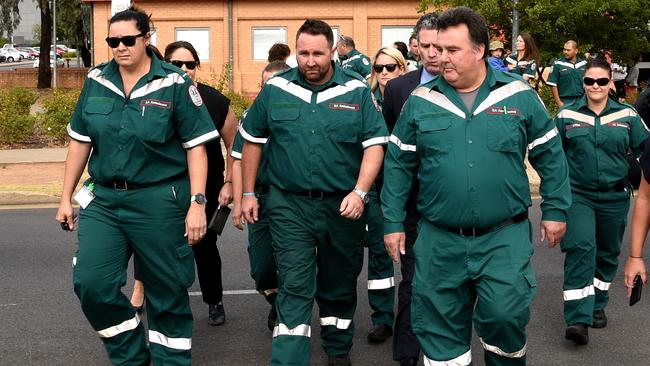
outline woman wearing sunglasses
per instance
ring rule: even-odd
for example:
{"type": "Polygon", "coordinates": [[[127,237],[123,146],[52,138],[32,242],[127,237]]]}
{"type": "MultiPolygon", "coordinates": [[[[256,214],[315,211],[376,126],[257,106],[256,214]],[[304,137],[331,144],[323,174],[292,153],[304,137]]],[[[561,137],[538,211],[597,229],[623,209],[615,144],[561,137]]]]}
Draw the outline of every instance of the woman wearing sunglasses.
{"type": "Polygon", "coordinates": [[[90,70],[68,128],[70,142],[65,167],[62,197],[56,220],[78,231],[79,246],[73,265],[74,290],[81,302],[83,312],[103,342],[112,364],[138,365],[157,364],[191,365],[192,314],[187,290],[194,281],[194,265],[190,246],[198,242],[207,230],[204,193],[207,173],[207,157],[204,143],[219,136],[193,82],[176,68],[157,59],[147,48],[150,42],[150,20],[148,14],[133,8],[114,14],[110,20],[107,41],[114,59],[90,70]],[[120,290],[125,281],[128,260],[134,251],[137,255],[142,279],[147,288],[148,336],[129,300],[120,290]],[[72,205],[72,195],[87,162],[90,178],[74,197],[81,207],[77,226],[72,205]]]}
{"type": "Polygon", "coordinates": [[[383,47],[376,52],[369,83],[374,96],[380,107],[383,105],[383,97],[385,88],[388,81],[398,77],[407,71],[407,67],[405,59],[399,50],[393,47],[383,47]]]}
{"type": "Polygon", "coordinates": [[[572,205],[569,211],[566,234],[561,243],[561,250],[565,253],[563,294],[564,298],[564,315],[567,326],[565,337],[579,345],[588,344],[588,327],[603,328],[608,324],[604,310],[608,302],[608,290],[617,270],[621,243],[625,229],[631,189],[627,180],[628,166],[626,155],[629,149],[638,157],[642,142],[650,135],[634,109],[609,97],[609,88],[611,77],[610,65],[604,59],[594,59],[587,63],[583,80],[585,95],[576,102],[565,106],[558,114],[556,121],[568,162],[572,192],[572,205]]]}

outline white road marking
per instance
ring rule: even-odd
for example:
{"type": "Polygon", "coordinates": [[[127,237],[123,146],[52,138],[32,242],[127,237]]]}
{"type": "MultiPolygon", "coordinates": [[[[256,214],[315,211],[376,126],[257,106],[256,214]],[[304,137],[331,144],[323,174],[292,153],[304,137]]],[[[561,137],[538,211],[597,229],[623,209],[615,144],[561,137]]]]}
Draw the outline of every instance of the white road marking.
{"type": "MultiPolygon", "coordinates": [[[[244,295],[255,294],[259,294],[259,292],[255,290],[229,290],[227,291],[223,291],[224,296],[225,295],[244,295]]],[[[201,296],[203,292],[197,291],[199,292],[189,292],[189,296],[201,296]]]]}

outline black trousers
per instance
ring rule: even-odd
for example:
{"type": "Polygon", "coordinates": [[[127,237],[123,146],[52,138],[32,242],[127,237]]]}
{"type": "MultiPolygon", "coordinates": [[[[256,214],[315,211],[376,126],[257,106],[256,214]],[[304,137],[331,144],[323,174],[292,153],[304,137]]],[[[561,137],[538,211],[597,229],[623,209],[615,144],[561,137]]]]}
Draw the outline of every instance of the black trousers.
{"type": "Polygon", "coordinates": [[[418,226],[421,216],[416,207],[416,200],[418,189],[414,188],[413,192],[406,205],[405,232],[406,237],[405,254],[400,256],[402,279],[398,288],[398,297],[397,312],[395,320],[393,343],[393,359],[399,361],[408,358],[419,358],[420,352],[420,347],[414,334],[412,329],[411,318],[412,284],[414,273],[414,261],[413,246],[417,238],[418,226]]]}

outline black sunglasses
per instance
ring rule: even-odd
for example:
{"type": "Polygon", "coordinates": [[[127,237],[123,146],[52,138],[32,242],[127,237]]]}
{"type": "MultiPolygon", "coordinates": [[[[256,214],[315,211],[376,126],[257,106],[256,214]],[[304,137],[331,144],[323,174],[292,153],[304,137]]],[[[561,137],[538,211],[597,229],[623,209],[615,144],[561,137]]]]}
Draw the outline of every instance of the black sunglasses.
{"type": "Polygon", "coordinates": [[[377,73],[381,73],[385,67],[388,72],[393,72],[398,66],[398,64],[394,63],[392,64],[384,64],[386,65],[380,64],[374,64],[373,66],[373,70],[377,73]]]}
{"type": "Polygon", "coordinates": [[[108,37],[105,39],[110,48],[117,48],[121,42],[124,46],[129,47],[130,47],[134,46],[138,37],[143,37],[147,34],[145,33],[141,33],[137,35],[126,36],[122,37],[108,37]]]}
{"type": "Polygon", "coordinates": [[[611,79],[607,78],[601,78],[595,79],[588,77],[584,77],[583,79],[583,83],[587,86],[591,86],[595,83],[596,83],[600,86],[605,86],[609,84],[611,79]]]}
{"type": "Polygon", "coordinates": [[[184,64],[186,66],[188,70],[194,70],[198,64],[198,62],[194,61],[189,61],[171,60],[167,60],[167,62],[168,62],[175,66],[179,68],[182,68],[184,64]]]}

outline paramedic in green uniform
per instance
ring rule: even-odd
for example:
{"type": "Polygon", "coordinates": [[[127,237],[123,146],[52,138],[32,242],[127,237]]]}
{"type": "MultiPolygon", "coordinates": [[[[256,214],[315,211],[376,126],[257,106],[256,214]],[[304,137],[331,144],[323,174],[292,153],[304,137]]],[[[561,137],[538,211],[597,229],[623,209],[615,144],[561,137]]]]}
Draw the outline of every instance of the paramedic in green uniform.
{"type": "Polygon", "coordinates": [[[371,62],[369,58],[357,50],[353,39],[348,36],[340,36],[337,45],[337,51],[339,55],[339,61],[342,68],[355,72],[367,79],[371,76],[371,62]]]}
{"type": "Polygon", "coordinates": [[[298,31],[296,39],[298,67],[278,74],[269,80],[245,116],[240,132],[246,140],[242,154],[243,188],[242,212],[247,222],[254,223],[258,218],[255,182],[263,144],[268,142],[263,154],[268,154],[270,190],[266,202],[279,278],[279,290],[276,302],[278,320],[273,332],[271,365],[310,365],[311,312],[314,298],[318,302],[323,346],[329,358],[328,365],[349,365],[354,325],[353,320],[356,304],[356,281],[363,264],[363,242],[365,238],[367,193],[380,169],[383,157],[383,146],[387,140],[387,130],[382,117],[372,99],[370,89],[358,74],[342,69],[332,61],[333,35],[330,26],[320,20],[308,19],[298,31]]]}
{"type": "Polygon", "coordinates": [[[626,225],[631,188],[627,182],[628,163],[626,157],[629,148],[637,157],[641,151],[641,145],[648,136],[648,132],[642,120],[632,107],[618,102],[608,97],[611,74],[610,65],[603,59],[594,59],[587,63],[583,82],[586,95],[576,102],[559,111],[556,121],[562,140],[568,163],[572,195],[572,205],[569,211],[566,234],[561,244],[561,250],[565,253],[563,294],[564,302],[564,315],[567,326],[565,337],[580,345],[588,344],[588,327],[603,328],[608,324],[604,309],[608,302],[608,290],[616,274],[621,245],[626,225]]]}
{"type": "Polygon", "coordinates": [[[80,300],[85,315],[104,343],[111,362],[116,365],[191,365],[192,316],[187,289],[195,281],[194,262],[191,247],[206,233],[205,200],[204,193],[207,170],[207,158],[203,143],[219,136],[200,97],[189,77],[176,67],[158,60],[147,48],[150,41],[150,21],[148,15],[134,8],[113,15],[110,21],[108,42],[113,54],[113,60],[90,70],[68,128],[71,139],[65,169],[62,197],[56,220],[69,223],[71,229],[78,229],[79,248],[74,262],[73,273],[74,290],[80,300]],[[148,347],[144,327],[121,287],[125,284],[127,263],[134,251],[138,258],[142,280],[147,289],[148,347]],[[93,200],[79,212],[78,228],[73,218],[72,195],[89,157],[88,170],[91,177],[81,190],[93,200]]]}
{"type": "Polygon", "coordinates": [[[578,57],[578,53],[577,42],[570,40],[564,44],[563,52],[564,56],[554,62],[546,84],[551,87],[551,91],[558,106],[558,108],[562,108],[566,104],[570,104],[581,98],[584,94],[582,80],[585,70],[586,61],[578,57]]]}
{"type": "Polygon", "coordinates": [[[470,9],[461,7],[448,10],[438,17],[436,46],[441,67],[441,76],[417,88],[408,99],[393,131],[385,160],[382,199],[386,248],[396,262],[405,249],[404,206],[416,175],[419,179],[418,211],[422,214],[418,237],[413,248],[415,260],[412,312],[413,329],[425,355],[425,365],[471,365],[472,322],[484,349],[486,365],[524,365],[526,361],[526,326],[529,320],[529,306],[534,296],[536,284],[530,259],[532,255],[532,228],[527,216],[531,200],[524,161],[526,153],[542,179],[541,191],[542,203],[541,239],[554,246],[562,239],[570,196],[567,167],[556,128],[535,92],[519,77],[495,71],[487,64],[488,28],[484,18],[470,9]]]}

